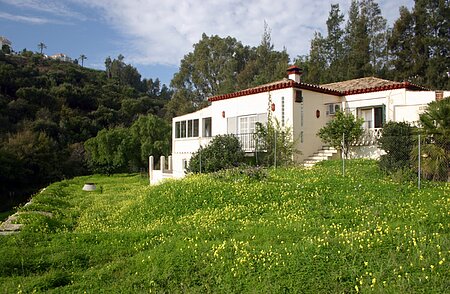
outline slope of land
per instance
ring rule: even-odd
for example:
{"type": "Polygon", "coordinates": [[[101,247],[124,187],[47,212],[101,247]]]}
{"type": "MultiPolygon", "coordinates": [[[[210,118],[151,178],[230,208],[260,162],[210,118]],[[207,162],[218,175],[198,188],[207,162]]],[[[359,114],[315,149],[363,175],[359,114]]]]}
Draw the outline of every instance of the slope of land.
{"type": "Polygon", "coordinates": [[[346,177],[341,177],[339,162],[326,162],[310,170],[297,168],[225,172],[212,175],[193,176],[181,181],[168,182],[155,187],[148,186],[146,179],[138,175],[94,176],[76,178],[53,184],[34,198],[32,203],[20,210],[48,212],[52,214],[21,213],[18,222],[25,224],[19,234],[0,237],[0,283],[5,293],[41,291],[63,293],[84,292],[145,292],[256,293],[304,292],[317,293],[366,292],[371,289],[378,293],[431,292],[445,293],[450,287],[449,259],[450,255],[450,185],[446,183],[428,183],[419,191],[414,183],[398,184],[380,174],[374,161],[349,161],[346,177]],[[96,182],[98,189],[92,192],[81,191],[84,182],[96,182]]]}

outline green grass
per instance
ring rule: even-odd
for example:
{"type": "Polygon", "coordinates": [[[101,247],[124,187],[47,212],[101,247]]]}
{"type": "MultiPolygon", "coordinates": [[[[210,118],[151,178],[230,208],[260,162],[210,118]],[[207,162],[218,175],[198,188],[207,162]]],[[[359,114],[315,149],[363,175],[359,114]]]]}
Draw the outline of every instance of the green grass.
{"type": "Polygon", "coordinates": [[[25,229],[18,235],[0,237],[0,286],[4,293],[52,292],[57,293],[124,293],[148,292],[187,293],[343,293],[371,292],[378,293],[448,293],[450,289],[449,259],[450,255],[450,185],[446,183],[425,183],[419,192],[415,183],[398,184],[380,174],[374,161],[348,161],[346,177],[340,176],[340,162],[327,162],[311,170],[296,168],[270,170],[266,179],[259,181],[250,175],[237,172],[192,176],[180,181],[171,181],[151,188],[145,179],[137,175],[91,176],[55,183],[34,198],[33,204],[22,209],[52,212],[53,218],[35,214],[24,215],[25,229]],[[95,182],[100,189],[93,192],[82,192],[81,188],[85,182],[95,182]]]}

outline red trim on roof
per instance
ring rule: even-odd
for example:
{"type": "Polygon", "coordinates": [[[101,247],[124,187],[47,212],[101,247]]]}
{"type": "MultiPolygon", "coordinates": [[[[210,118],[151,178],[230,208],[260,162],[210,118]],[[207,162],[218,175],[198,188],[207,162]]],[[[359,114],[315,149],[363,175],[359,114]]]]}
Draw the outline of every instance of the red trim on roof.
{"type": "Polygon", "coordinates": [[[233,98],[235,98],[243,96],[256,94],[266,92],[283,89],[290,88],[303,89],[328,94],[339,96],[342,94],[339,91],[323,88],[319,86],[310,84],[301,83],[297,83],[292,80],[288,80],[286,81],[282,81],[273,84],[247,89],[232,93],[215,96],[208,98],[208,101],[211,102],[233,98]]]}
{"type": "Polygon", "coordinates": [[[425,88],[408,82],[404,82],[391,85],[386,85],[377,87],[360,89],[349,90],[345,91],[339,91],[326,88],[317,85],[302,83],[297,83],[292,80],[283,80],[275,83],[258,87],[242,90],[237,92],[214,96],[207,99],[211,102],[234,98],[266,92],[283,89],[290,88],[303,89],[330,95],[341,96],[357,94],[361,94],[380,91],[391,90],[399,89],[404,88],[411,90],[429,90],[425,88]]]}

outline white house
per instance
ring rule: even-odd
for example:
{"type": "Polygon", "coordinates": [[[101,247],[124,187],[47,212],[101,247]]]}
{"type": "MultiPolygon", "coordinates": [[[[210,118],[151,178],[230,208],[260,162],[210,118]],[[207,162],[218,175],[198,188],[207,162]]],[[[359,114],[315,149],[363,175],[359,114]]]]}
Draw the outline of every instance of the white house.
{"type": "Polygon", "coordinates": [[[358,145],[365,145],[365,150],[359,151],[354,156],[375,157],[379,156],[376,140],[384,123],[388,121],[405,121],[413,123],[418,121],[419,116],[429,102],[449,96],[450,92],[434,91],[406,82],[401,83],[370,77],[323,85],[314,85],[301,82],[301,69],[292,65],[288,70],[288,78],[283,80],[232,93],[209,97],[210,106],[189,114],[173,118],[172,155],[169,159],[169,169],[163,163],[160,170],[150,172],[152,184],[166,177],[179,178],[185,176],[185,170],[192,155],[201,146],[206,146],[215,135],[235,134],[241,142],[244,151],[251,153],[255,152],[255,143],[253,137],[256,122],[266,123],[269,116],[275,118],[284,126],[290,126],[293,131],[293,136],[296,141],[296,149],[302,152],[295,156],[295,161],[301,162],[314,154],[323,147],[323,143],[316,134],[334,115],[339,110],[349,111],[358,117],[364,117],[365,138],[358,145]]]}

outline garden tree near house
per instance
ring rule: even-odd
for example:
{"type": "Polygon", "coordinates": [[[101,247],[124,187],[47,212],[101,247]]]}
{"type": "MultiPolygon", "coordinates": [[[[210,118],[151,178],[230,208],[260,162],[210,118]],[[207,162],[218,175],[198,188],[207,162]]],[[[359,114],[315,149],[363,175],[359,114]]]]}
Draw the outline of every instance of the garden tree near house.
{"type": "Polygon", "coordinates": [[[171,125],[162,119],[150,114],[145,116],[140,116],[132,125],[129,130],[133,145],[133,149],[132,155],[134,156],[133,161],[134,165],[138,168],[145,168],[148,164],[148,156],[153,155],[157,160],[162,155],[168,155],[170,151],[171,133],[171,125]]]}
{"type": "Polygon", "coordinates": [[[411,164],[410,157],[414,145],[413,134],[413,128],[408,122],[397,122],[391,121],[383,125],[382,137],[378,141],[380,148],[387,153],[383,155],[380,158],[379,164],[380,168],[386,172],[394,172],[403,169],[409,169],[411,164]]]}
{"type": "Polygon", "coordinates": [[[208,173],[220,170],[239,166],[244,160],[244,152],[241,147],[239,140],[233,135],[219,135],[214,137],[206,147],[200,147],[198,151],[193,154],[189,162],[188,171],[195,173],[203,172],[208,173]]]}
{"type": "Polygon", "coordinates": [[[287,166],[293,164],[293,157],[295,153],[299,153],[299,151],[295,149],[295,141],[293,138],[293,132],[291,127],[286,126],[282,127],[277,119],[272,120],[270,119],[266,125],[259,123],[256,124],[255,138],[257,146],[256,155],[257,164],[260,164],[268,166],[287,166]]]}
{"type": "Polygon", "coordinates": [[[352,143],[360,138],[363,133],[362,125],[363,123],[363,118],[357,118],[351,113],[346,113],[342,111],[338,111],[333,119],[320,129],[317,135],[321,138],[323,142],[337,149],[341,150],[345,158],[349,157],[348,156],[349,149],[352,143]]]}
{"type": "MultiPolygon", "coordinates": [[[[425,177],[433,180],[448,181],[450,174],[450,96],[442,100],[430,102],[425,112],[420,115],[420,119],[425,140],[422,144],[421,149],[422,162],[421,167],[422,172],[425,177]]],[[[413,159],[417,159],[417,154],[414,155],[413,159]]]]}
{"type": "Polygon", "coordinates": [[[48,47],[42,42],[41,42],[37,45],[40,50],[40,54],[43,54],[43,49],[45,49],[48,47]]]}
{"type": "Polygon", "coordinates": [[[83,68],[84,64],[84,60],[88,58],[83,54],[81,54],[79,58],[81,61],[81,65],[83,68]]]}

